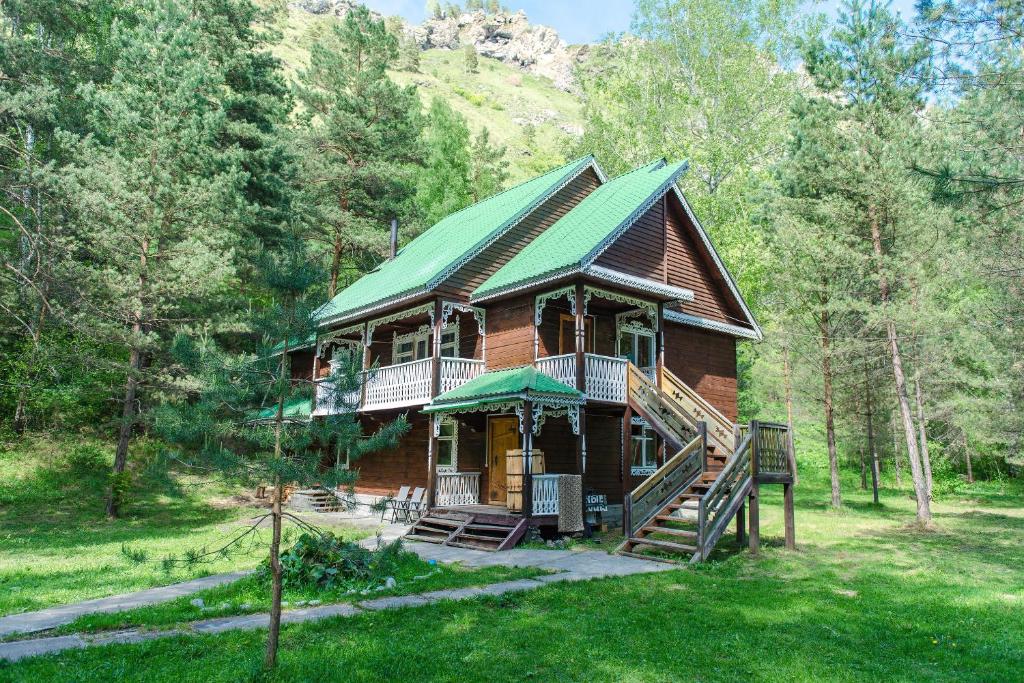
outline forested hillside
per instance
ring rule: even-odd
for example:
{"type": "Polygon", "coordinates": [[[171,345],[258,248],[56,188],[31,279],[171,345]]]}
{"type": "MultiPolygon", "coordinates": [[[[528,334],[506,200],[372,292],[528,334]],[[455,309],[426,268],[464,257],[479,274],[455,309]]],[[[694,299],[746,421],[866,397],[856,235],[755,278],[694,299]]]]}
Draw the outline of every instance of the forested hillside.
{"type": "MultiPolygon", "coordinates": [[[[109,441],[115,459],[108,487],[111,516],[129,492],[140,437],[196,442],[166,411],[187,410],[224,377],[190,364],[199,355],[239,368],[309,326],[308,312],[387,256],[389,222],[398,219],[403,242],[444,216],[577,153],[593,152],[610,175],[663,156],[691,161],[682,185],[765,330],[765,342],[740,348],[741,418],[768,416],[795,423],[802,466],[828,468],[833,487],[827,503],[842,507],[841,468],[915,492],[920,522],[929,522],[929,501],[975,480],[1019,475],[1024,419],[1024,344],[1021,119],[1022,9],[996,0],[926,4],[910,24],[877,3],[850,0],[835,21],[801,19],[794,1],[696,0],[638,4],[630,33],[594,47],[577,65],[573,95],[546,79],[467,49],[420,49],[401,25],[356,7],[339,18],[248,0],[91,0],[5,0],[0,3],[0,407],[5,442],[27,432],[86,432],[109,441]]],[[[283,370],[261,367],[274,381],[247,396],[239,414],[291,401],[283,370]]],[[[281,444],[252,444],[263,456],[281,444]]],[[[442,20],[463,8],[437,7],[442,20]]]]}

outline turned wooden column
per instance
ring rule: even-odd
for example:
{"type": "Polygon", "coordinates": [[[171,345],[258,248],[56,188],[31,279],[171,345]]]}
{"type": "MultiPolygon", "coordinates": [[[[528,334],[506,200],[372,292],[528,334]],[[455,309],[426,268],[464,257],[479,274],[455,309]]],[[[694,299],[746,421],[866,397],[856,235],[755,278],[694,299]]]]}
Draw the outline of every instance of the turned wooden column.
{"type": "MultiPolygon", "coordinates": [[[[574,293],[575,301],[575,344],[576,390],[586,393],[586,365],[585,356],[586,336],[584,302],[584,286],[581,282],[576,284],[574,293]]],[[[577,470],[581,477],[582,509],[585,536],[589,537],[591,533],[590,527],[586,520],[586,417],[585,406],[580,406],[579,413],[576,460],[577,470]]]]}
{"type": "MultiPolygon", "coordinates": [[[[432,400],[440,393],[440,366],[441,332],[442,321],[441,316],[441,301],[439,298],[434,300],[431,359],[431,381],[430,396],[432,400]]],[[[431,508],[436,504],[436,461],[438,452],[437,437],[434,428],[434,416],[429,416],[428,421],[429,438],[428,445],[427,507],[431,508]]]]}
{"type": "Polygon", "coordinates": [[[533,425],[533,402],[527,399],[523,403],[523,415],[521,423],[522,433],[523,467],[522,514],[527,519],[532,518],[532,447],[533,425]]]}

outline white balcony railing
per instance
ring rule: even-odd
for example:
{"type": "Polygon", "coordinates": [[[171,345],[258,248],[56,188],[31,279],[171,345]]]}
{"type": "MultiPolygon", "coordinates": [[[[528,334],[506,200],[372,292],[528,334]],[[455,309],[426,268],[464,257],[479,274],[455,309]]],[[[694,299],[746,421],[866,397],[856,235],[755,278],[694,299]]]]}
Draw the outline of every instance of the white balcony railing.
{"type": "MultiPolygon", "coordinates": [[[[589,400],[617,403],[626,403],[626,379],[627,359],[588,353],[584,355],[586,378],[586,393],[589,400]]],[[[536,361],[536,368],[554,378],[570,386],[576,386],[575,354],[564,354],[556,356],[541,358],[536,361]]]]}
{"type": "Polygon", "coordinates": [[[559,474],[538,474],[532,476],[532,503],[534,515],[557,515],[559,511],[559,499],[558,490],[559,474]]]}
{"type": "Polygon", "coordinates": [[[359,401],[359,390],[355,389],[346,395],[340,394],[335,388],[335,384],[330,378],[324,378],[315,381],[315,406],[312,414],[316,416],[337,414],[349,410],[353,410],[357,408],[359,401]]]}
{"type": "Polygon", "coordinates": [[[440,369],[440,392],[444,393],[464,384],[481,374],[484,370],[484,362],[479,360],[456,358],[442,358],[440,369]]]}
{"type": "MultiPolygon", "coordinates": [[[[431,399],[431,358],[376,368],[365,373],[365,397],[359,409],[387,409],[428,403],[431,399]]],[[[483,361],[457,358],[442,358],[440,365],[440,392],[445,392],[464,384],[483,372],[483,361]]],[[[344,400],[331,390],[332,382],[325,378],[316,381],[316,403],[313,415],[327,415],[341,413],[347,405],[350,409],[359,404],[357,391],[344,400]]]]}
{"type": "Polygon", "coordinates": [[[431,377],[431,358],[381,367],[368,371],[364,385],[365,397],[362,409],[381,409],[426,403],[430,401],[431,377]]]}
{"type": "Polygon", "coordinates": [[[479,488],[480,472],[437,472],[436,505],[441,506],[470,505],[479,504],[479,488]]]}

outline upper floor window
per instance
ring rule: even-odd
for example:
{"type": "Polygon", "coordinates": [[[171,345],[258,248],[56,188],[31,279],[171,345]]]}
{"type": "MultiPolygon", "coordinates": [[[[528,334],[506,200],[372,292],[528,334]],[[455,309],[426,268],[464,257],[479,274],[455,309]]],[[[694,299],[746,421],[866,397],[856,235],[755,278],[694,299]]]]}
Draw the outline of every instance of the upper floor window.
{"type": "Polygon", "coordinates": [[[653,332],[627,328],[620,328],[618,338],[618,355],[623,358],[627,358],[635,365],[641,368],[655,367],[655,337],[653,332]]]}
{"type": "MultiPolygon", "coordinates": [[[[563,354],[574,353],[576,349],[575,334],[576,336],[575,319],[573,315],[561,314],[560,319],[559,342],[559,354],[563,354]]],[[[592,316],[584,316],[584,352],[589,353],[594,353],[594,328],[592,316]]]]}
{"type": "MultiPolygon", "coordinates": [[[[414,332],[400,335],[396,333],[393,340],[393,364],[404,363],[431,357],[431,336],[429,328],[425,326],[414,332]]],[[[457,323],[442,332],[440,355],[444,357],[458,357],[459,331],[457,323]]]]}

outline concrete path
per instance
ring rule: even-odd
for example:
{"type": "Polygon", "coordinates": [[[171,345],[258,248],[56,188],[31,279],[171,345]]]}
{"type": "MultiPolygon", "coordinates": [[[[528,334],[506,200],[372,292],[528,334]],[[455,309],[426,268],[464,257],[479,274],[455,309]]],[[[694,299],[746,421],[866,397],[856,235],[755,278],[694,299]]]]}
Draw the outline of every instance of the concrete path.
{"type": "Polygon", "coordinates": [[[16,614],[0,617],[0,639],[15,634],[31,633],[53,628],[69,623],[86,614],[119,612],[143,606],[164,602],[179,597],[217,586],[233,582],[251,573],[250,570],[208,576],[176,584],[144,590],[136,592],[53,607],[38,611],[16,614]]]}
{"type": "MultiPolygon", "coordinates": [[[[298,623],[339,616],[346,617],[377,610],[422,606],[448,600],[463,600],[537,589],[551,583],[664,571],[678,568],[668,564],[612,555],[599,551],[514,550],[497,553],[421,543],[408,543],[407,547],[424,559],[442,562],[460,562],[467,566],[477,567],[498,565],[543,568],[559,572],[534,578],[503,582],[479,587],[443,590],[403,596],[385,597],[350,604],[346,603],[288,610],[282,614],[282,623],[298,623]]],[[[113,633],[72,635],[0,643],[0,660],[16,661],[28,657],[114,643],[133,643],[179,635],[219,633],[230,630],[248,630],[268,627],[269,614],[253,614],[197,621],[183,627],[159,631],[135,629],[113,633]]]]}

